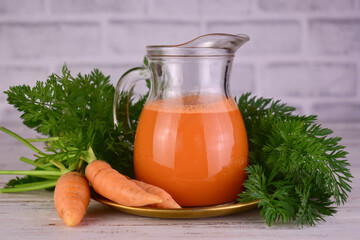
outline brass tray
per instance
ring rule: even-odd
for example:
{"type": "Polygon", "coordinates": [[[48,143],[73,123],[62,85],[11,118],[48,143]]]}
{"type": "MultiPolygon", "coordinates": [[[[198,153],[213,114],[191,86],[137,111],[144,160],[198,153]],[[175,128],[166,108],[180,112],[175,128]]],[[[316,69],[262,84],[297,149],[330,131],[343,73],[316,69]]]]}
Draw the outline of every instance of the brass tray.
{"type": "Polygon", "coordinates": [[[240,213],[257,207],[259,200],[252,201],[244,203],[232,203],[213,206],[203,207],[197,207],[177,209],[158,209],[146,207],[130,207],[118,204],[99,195],[92,190],[91,196],[94,200],[113,208],[119,211],[130,214],[141,216],[156,218],[181,219],[205,218],[210,217],[222,216],[240,213]]]}

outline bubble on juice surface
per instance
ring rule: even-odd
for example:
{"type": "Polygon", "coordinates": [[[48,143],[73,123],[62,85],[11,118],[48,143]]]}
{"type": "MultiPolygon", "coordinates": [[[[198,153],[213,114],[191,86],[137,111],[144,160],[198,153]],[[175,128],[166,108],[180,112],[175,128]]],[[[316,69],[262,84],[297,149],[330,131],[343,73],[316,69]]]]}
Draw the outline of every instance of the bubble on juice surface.
{"type": "Polygon", "coordinates": [[[220,112],[225,112],[232,111],[238,109],[235,101],[232,97],[227,99],[225,96],[218,94],[190,94],[185,96],[151,101],[147,102],[144,107],[147,109],[151,110],[169,112],[189,113],[220,112]]]}

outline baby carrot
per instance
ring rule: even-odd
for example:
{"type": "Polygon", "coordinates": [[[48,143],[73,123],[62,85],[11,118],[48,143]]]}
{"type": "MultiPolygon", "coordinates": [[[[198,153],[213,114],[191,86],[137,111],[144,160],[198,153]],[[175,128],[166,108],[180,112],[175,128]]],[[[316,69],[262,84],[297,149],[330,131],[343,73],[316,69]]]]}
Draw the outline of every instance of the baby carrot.
{"type": "Polygon", "coordinates": [[[88,206],[90,201],[90,188],[87,180],[78,172],[68,172],[61,176],[58,180],[55,187],[54,196],[54,201],[55,207],[60,217],[64,222],[68,226],[76,226],[82,220],[85,215],[88,206]]]}
{"type": "Polygon", "coordinates": [[[89,163],[85,169],[85,175],[88,180],[96,192],[101,195],[117,203],[127,206],[143,206],[162,202],[161,198],[155,195],[151,194],[147,192],[142,189],[136,184],[127,179],[126,177],[115,170],[108,164],[101,160],[94,160],[89,163]]]}

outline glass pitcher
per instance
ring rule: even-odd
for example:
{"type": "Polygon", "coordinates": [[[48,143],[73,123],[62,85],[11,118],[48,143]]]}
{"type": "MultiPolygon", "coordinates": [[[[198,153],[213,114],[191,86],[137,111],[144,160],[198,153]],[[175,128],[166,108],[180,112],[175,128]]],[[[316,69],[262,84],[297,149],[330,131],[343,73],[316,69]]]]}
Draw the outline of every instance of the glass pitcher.
{"type": "MultiPolygon", "coordinates": [[[[242,190],[242,184],[246,177],[245,168],[248,164],[248,145],[246,132],[242,117],[236,103],[230,94],[229,87],[230,72],[234,55],[237,49],[250,39],[245,35],[215,34],[206,34],[183,44],[175,45],[147,46],[147,55],[149,66],[134,68],[125,73],[120,79],[116,87],[114,103],[114,122],[118,124],[119,109],[137,81],[149,78],[151,87],[148,98],[141,113],[136,131],[134,147],[134,165],[135,175],[137,179],[165,189],[181,206],[206,206],[226,203],[235,201],[242,190]]],[[[129,116],[127,120],[130,126],[129,116]]]]}

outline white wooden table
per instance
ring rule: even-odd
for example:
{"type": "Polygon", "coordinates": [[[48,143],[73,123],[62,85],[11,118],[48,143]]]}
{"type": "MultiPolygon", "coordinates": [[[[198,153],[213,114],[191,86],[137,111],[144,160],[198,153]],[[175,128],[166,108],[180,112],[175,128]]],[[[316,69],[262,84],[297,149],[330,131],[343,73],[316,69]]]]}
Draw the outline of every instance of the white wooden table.
{"type": "MultiPolygon", "coordinates": [[[[344,138],[342,142],[350,153],[349,158],[352,165],[351,170],[355,178],[352,185],[353,189],[346,204],[338,208],[338,212],[332,217],[325,217],[326,221],[319,224],[315,227],[305,227],[301,228],[291,225],[276,225],[269,228],[259,214],[258,209],[230,216],[201,219],[183,220],[155,219],[135,216],[119,212],[92,200],[89,206],[87,214],[79,226],[72,228],[66,227],[58,216],[53,205],[52,192],[41,191],[13,194],[0,194],[0,239],[48,239],[135,239],[241,239],[334,239],[339,240],[360,239],[360,124],[333,124],[327,126],[334,130],[336,135],[344,138]]],[[[0,133],[0,169],[32,169],[28,165],[18,160],[20,156],[31,156],[32,152],[24,146],[5,134],[0,133]]],[[[34,137],[34,133],[24,128],[18,123],[0,123],[0,124],[28,137],[34,137]]],[[[0,176],[0,188],[14,176],[0,176]]]]}

